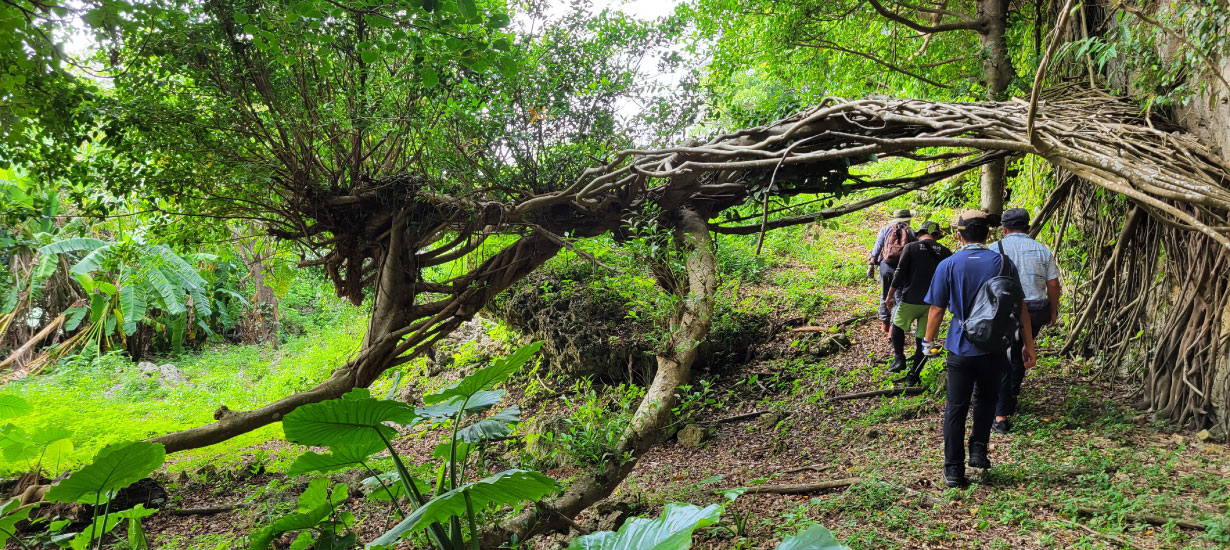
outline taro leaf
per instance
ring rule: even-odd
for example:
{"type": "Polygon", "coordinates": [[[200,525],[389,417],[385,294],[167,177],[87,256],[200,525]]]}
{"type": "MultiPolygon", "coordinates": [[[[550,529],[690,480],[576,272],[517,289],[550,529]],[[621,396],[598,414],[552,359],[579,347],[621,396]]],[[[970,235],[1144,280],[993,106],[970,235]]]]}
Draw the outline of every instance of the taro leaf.
{"type": "Polygon", "coordinates": [[[555,490],[556,484],[554,480],[538,472],[513,469],[464,485],[435,497],[417,509],[395,526],[370,543],[368,547],[394,544],[408,533],[425,528],[433,523],[447,523],[450,518],[463,516],[466,512],[467,494],[474,509],[479,510],[491,505],[509,505],[528,500],[536,501],[555,490]]]}
{"type": "Polygon", "coordinates": [[[34,442],[41,445],[45,445],[59,440],[71,438],[74,434],[70,431],[62,427],[55,426],[41,429],[36,433],[30,435],[30,439],[34,442]]]}
{"type": "Polygon", "coordinates": [[[11,537],[15,536],[16,532],[15,525],[19,522],[25,520],[34,509],[34,506],[21,506],[21,498],[13,498],[4,503],[0,508],[0,547],[7,548],[6,544],[11,537]]]}
{"type": "Polygon", "coordinates": [[[787,538],[775,550],[848,550],[848,548],[837,541],[828,529],[821,525],[815,524],[809,528],[787,538]]]}
{"type": "Polygon", "coordinates": [[[25,415],[33,412],[33,407],[25,400],[21,397],[9,394],[2,394],[0,397],[0,419],[6,419],[25,415]]]}
{"type": "Polygon", "coordinates": [[[0,450],[2,450],[4,459],[9,462],[15,462],[33,457],[37,447],[30,445],[30,438],[21,428],[11,423],[7,423],[0,428],[0,450]]]}
{"type": "Polygon", "coordinates": [[[473,396],[483,390],[487,390],[504,381],[514,372],[522,366],[538,351],[542,344],[541,341],[524,346],[505,358],[497,359],[488,366],[478,370],[455,384],[437,393],[424,396],[424,403],[429,405],[436,403],[449,401],[456,397],[464,398],[473,396]]]}
{"type": "Polygon", "coordinates": [[[670,503],[665,508],[661,516],[656,519],[651,519],[635,517],[630,519],[616,532],[602,532],[575,538],[569,546],[569,550],[622,550],[626,549],[661,550],[684,550],[691,547],[692,534],[695,529],[717,523],[723,507],[715,504],[702,508],[690,504],[670,503]]]}
{"type": "Polygon", "coordinates": [[[421,418],[412,408],[403,403],[347,394],[342,398],[302,406],[287,414],[283,421],[283,427],[286,438],[293,442],[309,446],[367,446],[383,443],[384,439],[396,436],[397,431],[383,423],[390,422],[406,425],[416,424],[421,418]]]}
{"type": "Polygon", "coordinates": [[[349,466],[356,466],[362,464],[372,455],[385,448],[382,442],[377,440],[364,445],[345,445],[333,447],[329,453],[323,454],[308,452],[298,457],[286,473],[287,477],[313,472],[325,473],[349,466]]]}
{"type": "Polygon", "coordinates": [[[91,504],[108,501],[115,492],[147,476],[163,464],[165,457],[165,448],[160,444],[138,441],[107,447],[98,452],[92,463],[76,471],[68,478],[53,486],[46,494],[46,500],[52,502],[77,502],[91,504]]]}
{"type": "MultiPolygon", "coordinates": [[[[447,461],[451,460],[451,454],[453,451],[453,446],[447,441],[435,446],[431,455],[443,461],[447,461]]],[[[464,458],[469,456],[472,449],[473,445],[459,440],[456,444],[456,455],[460,462],[464,463],[464,458]]]]}
{"type": "Polygon", "coordinates": [[[482,412],[499,403],[505,395],[505,390],[499,389],[495,390],[486,390],[478,392],[467,400],[461,397],[456,397],[447,402],[431,405],[417,409],[416,412],[422,416],[427,417],[433,424],[453,418],[456,414],[463,401],[465,401],[465,412],[472,414],[482,412]]]}
{"type": "Polygon", "coordinates": [[[318,478],[310,482],[306,490],[300,495],[297,512],[283,517],[252,534],[250,540],[250,550],[264,550],[270,548],[273,539],[285,532],[314,528],[327,518],[334,507],[349,497],[346,484],[337,484],[330,495],[327,478],[318,478]]]}
{"type": "Polygon", "coordinates": [[[469,443],[480,442],[507,436],[511,431],[509,426],[520,421],[520,411],[518,407],[513,406],[459,430],[457,436],[459,440],[469,443]]]}
{"type": "Polygon", "coordinates": [[[46,444],[41,453],[40,462],[49,469],[58,470],[60,465],[66,464],[70,460],[74,447],[71,440],[66,438],[62,438],[46,444]]]}

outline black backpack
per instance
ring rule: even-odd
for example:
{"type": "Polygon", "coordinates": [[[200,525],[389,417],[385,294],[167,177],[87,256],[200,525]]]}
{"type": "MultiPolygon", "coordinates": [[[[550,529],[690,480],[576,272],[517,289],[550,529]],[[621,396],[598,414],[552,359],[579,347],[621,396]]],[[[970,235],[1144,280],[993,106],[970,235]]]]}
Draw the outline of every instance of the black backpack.
{"type": "Polygon", "coordinates": [[[1006,351],[1012,345],[1013,336],[1020,326],[1021,304],[1025,296],[1018,278],[1010,277],[1009,266],[1009,258],[1003,253],[1002,241],[999,245],[999,253],[1001,257],[1001,267],[998,275],[985,281],[977,292],[962,324],[967,339],[978,348],[991,353],[1006,351]]]}

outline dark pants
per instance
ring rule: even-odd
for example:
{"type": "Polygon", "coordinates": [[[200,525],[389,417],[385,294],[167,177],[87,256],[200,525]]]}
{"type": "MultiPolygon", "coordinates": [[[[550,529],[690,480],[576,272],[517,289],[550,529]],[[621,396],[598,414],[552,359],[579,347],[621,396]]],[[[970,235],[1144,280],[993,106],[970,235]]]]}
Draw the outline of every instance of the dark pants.
{"type": "Polygon", "coordinates": [[[892,313],[885,303],[895,271],[895,266],[890,266],[886,260],[879,264],[879,269],[881,285],[881,297],[878,309],[878,313],[879,319],[883,322],[891,322],[892,313]]]}
{"type": "Polygon", "coordinates": [[[965,457],[965,434],[966,418],[970,410],[972,395],[973,425],[968,439],[970,450],[981,449],[984,453],[989,441],[991,425],[994,419],[996,402],[1004,372],[1007,368],[1007,357],[1003,353],[977,356],[959,356],[950,351],[947,357],[947,400],[943,428],[946,467],[963,465],[965,457]]]}
{"type": "MultiPolygon", "coordinates": [[[[1008,417],[1015,414],[1023,380],[1025,376],[1025,368],[1022,354],[1024,345],[1023,335],[1019,333],[1009,353],[1009,367],[1005,373],[1000,388],[996,416],[1008,417]]],[[[1051,314],[1049,301],[1027,302],[1031,322],[1032,334],[1036,337],[1039,331],[1050,322],[1051,314]]]]}

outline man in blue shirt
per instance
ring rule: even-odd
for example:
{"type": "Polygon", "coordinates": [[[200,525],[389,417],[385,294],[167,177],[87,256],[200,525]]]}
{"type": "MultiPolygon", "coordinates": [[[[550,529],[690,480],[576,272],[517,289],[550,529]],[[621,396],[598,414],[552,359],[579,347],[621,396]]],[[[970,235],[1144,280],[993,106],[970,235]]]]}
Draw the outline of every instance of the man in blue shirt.
{"type": "Polygon", "coordinates": [[[881,228],[869,257],[869,276],[874,278],[874,274],[878,271],[881,285],[881,296],[878,308],[878,316],[881,321],[885,332],[889,332],[890,327],[891,313],[886,301],[889,290],[897,264],[898,258],[888,258],[886,252],[886,248],[892,239],[892,235],[899,226],[903,226],[906,242],[896,243],[902,246],[917,239],[913,230],[909,228],[909,223],[912,218],[912,212],[907,209],[897,209],[894,213],[888,224],[881,228]]]}
{"type": "MultiPolygon", "coordinates": [[[[1011,262],[985,245],[990,227],[986,214],[980,211],[971,210],[960,213],[957,222],[957,239],[964,246],[938,265],[925,300],[930,306],[924,349],[925,353],[934,354],[938,350],[934,343],[946,309],[953,314],[944,347],[948,348],[947,365],[946,408],[943,427],[944,441],[944,478],[948,487],[961,487],[967,484],[964,461],[965,453],[964,435],[966,417],[973,403],[973,425],[968,439],[970,467],[990,468],[987,450],[998,394],[1008,362],[1008,354],[988,352],[976,346],[965,335],[964,322],[982,285],[988,280],[999,275],[1003,261],[1009,261],[1008,276],[1020,277],[1011,262]]],[[[1032,367],[1036,359],[1027,311],[1021,311],[1024,346],[1022,353],[1025,367],[1032,367]]]]}
{"type": "MultiPolygon", "coordinates": [[[[1013,207],[1003,213],[1001,222],[1005,235],[1000,242],[990,246],[995,251],[1000,246],[1019,271],[1030,321],[1032,334],[1036,336],[1043,326],[1057,321],[1061,294],[1060,273],[1053,253],[1047,246],[1029,237],[1030,222],[1028,210],[1013,207]]],[[[1004,377],[999,394],[996,417],[991,429],[997,433],[1007,434],[1011,428],[1010,418],[1016,411],[1017,401],[1025,374],[1025,367],[1022,357],[1023,339],[1017,338],[1010,354],[1010,366],[1004,377]]]]}

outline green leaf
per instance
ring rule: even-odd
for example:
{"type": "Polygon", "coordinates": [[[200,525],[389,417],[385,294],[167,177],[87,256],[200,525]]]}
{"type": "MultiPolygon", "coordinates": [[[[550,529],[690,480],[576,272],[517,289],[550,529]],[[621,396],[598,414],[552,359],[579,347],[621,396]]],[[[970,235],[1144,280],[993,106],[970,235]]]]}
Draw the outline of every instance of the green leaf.
{"type": "Polygon", "coordinates": [[[135,333],[138,320],[145,317],[147,309],[147,304],[144,295],[138,286],[129,284],[122,287],[119,291],[119,305],[123,321],[122,329],[126,335],[131,335],[135,333]]]}
{"type": "Polygon", "coordinates": [[[439,82],[439,77],[436,71],[429,67],[424,67],[419,70],[419,76],[424,87],[429,88],[435,87],[439,82]]]}
{"type": "Polygon", "coordinates": [[[69,252],[88,250],[92,251],[107,245],[108,243],[99,239],[89,238],[72,238],[58,241],[42,247],[37,250],[43,254],[59,254],[69,252]]]}
{"type": "Polygon", "coordinates": [[[523,470],[508,470],[492,476],[464,485],[435,497],[417,509],[395,526],[371,542],[368,546],[390,545],[401,539],[405,534],[423,529],[433,523],[446,523],[450,518],[462,516],[466,511],[466,495],[476,511],[491,505],[509,505],[528,500],[535,502],[556,489],[555,481],[541,473],[523,470]]]}
{"type": "Polygon", "coordinates": [[[252,534],[250,540],[250,550],[264,550],[270,548],[273,539],[282,533],[314,528],[327,519],[334,508],[348,497],[348,487],[344,484],[338,484],[330,491],[327,478],[318,478],[311,481],[299,498],[297,512],[283,517],[252,534]]]}
{"type": "Polygon", "coordinates": [[[471,20],[476,19],[478,15],[478,10],[474,0],[458,0],[458,12],[462,17],[468,21],[471,20]]]}
{"type": "Polygon", "coordinates": [[[385,448],[382,442],[377,440],[365,445],[346,445],[333,447],[330,453],[320,454],[313,452],[308,452],[298,457],[286,473],[288,477],[313,472],[325,473],[346,467],[362,464],[372,455],[385,448]]]}
{"type": "Polygon", "coordinates": [[[27,519],[30,514],[36,507],[32,506],[21,507],[21,498],[12,498],[3,504],[0,508],[0,547],[8,548],[7,544],[8,540],[16,534],[16,524],[27,519]]]}
{"type": "Polygon", "coordinates": [[[33,406],[28,402],[19,396],[8,394],[0,394],[0,419],[7,419],[22,416],[33,412],[33,406]]]}
{"type": "Polygon", "coordinates": [[[775,550],[848,550],[848,548],[837,541],[828,529],[821,525],[815,524],[809,528],[787,538],[775,550]]]}
{"type": "Polygon", "coordinates": [[[423,400],[425,404],[437,403],[459,397],[465,398],[473,396],[480,391],[489,389],[505,380],[514,372],[522,366],[538,351],[542,344],[541,341],[524,346],[505,358],[498,359],[488,366],[478,370],[455,384],[440,392],[424,396],[423,400]]]}
{"type": "Polygon", "coordinates": [[[722,511],[722,506],[715,504],[702,508],[689,504],[671,503],[666,505],[662,515],[656,519],[650,519],[635,517],[630,519],[616,532],[602,532],[575,538],[569,546],[569,550],[684,550],[691,547],[692,533],[698,528],[714,524],[718,521],[722,511]]]}
{"type": "Polygon", "coordinates": [[[91,251],[70,269],[70,273],[77,274],[86,274],[94,272],[100,269],[112,249],[109,244],[91,251]]]}
{"type": "Polygon", "coordinates": [[[65,310],[66,318],[64,329],[67,331],[72,331],[77,329],[88,311],[85,307],[74,307],[65,310]]]}
{"type": "Polygon", "coordinates": [[[466,412],[472,414],[482,412],[499,403],[505,394],[505,389],[480,391],[467,400],[461,397],[456,397],[446,403],[440,403],[416,409],[417,413],[427,418],[434,423],[445,421],[454,417],[464,400],[466,407],[466,412]]]}
{"type": "Polygon", "coordinates": [[[89,323],[97,323],[105,314],[110,301],[106,296],[100,293],[95,293],[90,295],[90,301],[89,305],[90,313],[89,323]]]}
{"type": "Polygon", "coordinates": [[[235,13],[233,17],[235,22],[236,23],[241,25],[245,24],[249,22],[249,16],[244,13],[235,13]]]}
{"type": "Polygon", "coordinates": [[[71,440],[66,438],[62,438],[51,442],[47,444],[42,451],[40,462],[49,470],[54,469],[58,470],[59,466],[67,464],[71,459],[74,446],[71,440]]]}
{"type": "Polygon", "coordinates": [[[493,28],[503,28],[509,26],[511,19],[506,13],[497,13],[491,15],[489,19],[489,26],[493,28]]]}
{"type": "Polygon", "coordinates": [[[368,50],[363,52],[362,52],[360,57],[365,64],[371,64],[376,62],[379,58],[379,53],[373,50],[368,50]]]}
{"type": "Polygon", "coordinates": [[[287,414],[283,421],[285,436],[290,441],[309,446],[327,446],[333,448],[341,446],[369,446],[379,443],[383,445],[382,433],[385,438],[396,437],[397,431],[383,423],[390,422],[406,425],[416,424],[421,418],[413,409],[403,403],[362,397],[337,399],[302,406],[287,414]]]}
{"type": "Polygon", "coordinates": [[[162,308],[167,314],[176,315],[186,312],[186,309],[182,301],[180,291],[168,279],[161,269],[156,268],[152,268],[147,271],[148,278],[146,284],[162,298],[162,308]]]}
{"type": "Polygon", "coordinates": [[[70,477],[53,486],[46,494],[46,500],[53,502],[76,502],[93,504],[97,501],[106,502],[117,491],[147,476],[163,464],[165,457],[165,448],[160,444],[138,441],[108,447],[99,451],[92,462],[73,473],[70,477]]]}
{"type": "Polygon", "coordinates": [[[509,426],[520,421],[520,411],[518,407],[513,406],[459,430],[457,436],[459,440],[469,443],[473,443],[495,439],[507,436],[511,431],[509,426]]]}
{"type": "MultiPolygon", "coordinates": [[[[405,486],[401,481],[401,476],[396,470],[363,479],[362,483],[369,499],[380,501],[388,501],[402,497],[405,493],[405,486]]],[[[422,495],[428,492],[432,489],[423,482],[413,477],[411,481],[422,495]]]]}

